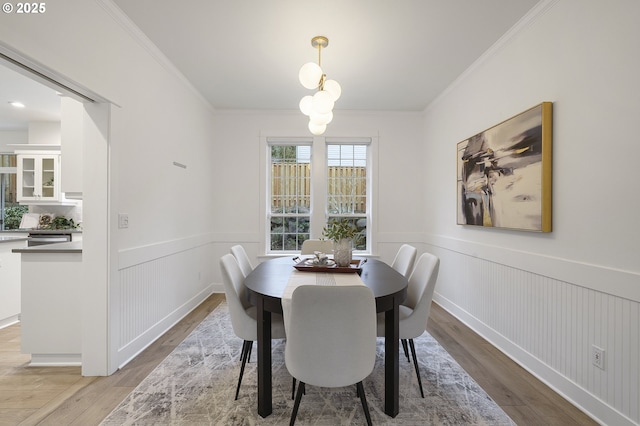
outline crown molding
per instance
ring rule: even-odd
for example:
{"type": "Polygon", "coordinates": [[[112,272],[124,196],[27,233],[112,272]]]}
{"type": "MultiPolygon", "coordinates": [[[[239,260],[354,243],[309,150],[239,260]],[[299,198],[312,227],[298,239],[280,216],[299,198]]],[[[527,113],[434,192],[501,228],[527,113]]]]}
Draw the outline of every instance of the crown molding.
{"type": "Polygon", "coordinates": [[[111,0],[95,0],[119,26],[125,30],[136,43],[140,46],[160,65],[171,74],[173,75],[183,84],[214,113],[216,110],[185,76],[147,36],[124,12],[120,7],[111,0]]]}
{"type": "Polygon", "coordinates": [[[434,107],[472,73],[483,64],[503,49],[513,39],[522,32],[559,2],[561,0],[542,0],[537,4],[504,34],[488,49],[462,73],[436,98],[424,109],[425,113],[434,107]]]}

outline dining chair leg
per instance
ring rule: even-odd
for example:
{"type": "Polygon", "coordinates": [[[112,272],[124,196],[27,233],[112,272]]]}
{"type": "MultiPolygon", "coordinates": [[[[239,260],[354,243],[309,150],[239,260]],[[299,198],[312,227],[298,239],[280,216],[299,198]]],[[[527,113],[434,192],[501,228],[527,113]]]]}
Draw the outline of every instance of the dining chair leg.
{"type": "Polygon", "coordinates": [[[407,345],[407,339],[401,339],[401,343],[403,348],[403,350],[408,362],[410,362],[409,353],[407,345]]]}
{"type": "Polygon", "coordinates": [[[300,382],[296,395],[296,397],[290,421],[290,426],[294,426],[296,418],[302,395],[304,392],[305,388],[305,384],[304,382],[300,382]]]}
{"type": "MultiPolygon", "coordinates": [[[[292,400],[294,399],[295,395],[295,389],[297,382],[297,381],[294,376],[292,380],[292,400]]],[[[306,394],[306,390],[303,390],[303,394],[306,394]]]]}
{"type": "Polygon", "coordinates": [[[238,400],[239,392],[244,371],[246,363],[249,357],[253,343],[253,341],[248,341],[244,340],[241,355],[241,367],[235,396],[235,400],[238,400]]]}
{"type": "Polygon", "coordinates": [[[368,406],[366,399],[366,398],[362,381],[361,381],[357,383],[357,385],[358,393],[360,397],[364,412],[367,423],[368,426],[372,426],[372,423],[368,406]]]}
{"type": "Polygon", "coordinates": [[[415,348],[414,341],[413,339],[409,339],[409,343],[415,369],[422,398],[424,398],[424,394],[420,375],[419,368],[417,360],[415,348]]]}

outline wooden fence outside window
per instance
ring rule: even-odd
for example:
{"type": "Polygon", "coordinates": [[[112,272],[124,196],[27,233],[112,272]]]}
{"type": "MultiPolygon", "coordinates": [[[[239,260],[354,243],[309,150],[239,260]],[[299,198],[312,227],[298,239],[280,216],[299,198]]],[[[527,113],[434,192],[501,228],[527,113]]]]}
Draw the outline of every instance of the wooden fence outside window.
{"type": "MultiPolygon", "coordinates": [[[[310,211],[311,177],[310,164],[272,164],[271,183],[272,192],[271,197],[271,204],[272,212],[304,213],[310,211]]],[[[366,167],[329,166],[327,188],[330,195],[328,208],[330,213],[366,213],[366,167]]]]}

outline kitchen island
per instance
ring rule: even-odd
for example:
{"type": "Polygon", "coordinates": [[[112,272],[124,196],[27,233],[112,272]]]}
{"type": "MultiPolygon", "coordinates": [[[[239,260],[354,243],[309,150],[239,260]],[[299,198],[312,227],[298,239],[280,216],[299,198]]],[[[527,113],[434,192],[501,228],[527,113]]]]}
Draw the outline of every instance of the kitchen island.
{"type": "Polygon", "coordinates": [[[21,255],[21,352],[31,354],[31,366],[81,366],[82,340],[81,310],[82,274],[82,241],[71,242],[41,245],[14,249],[12,251],[21,255]]]}

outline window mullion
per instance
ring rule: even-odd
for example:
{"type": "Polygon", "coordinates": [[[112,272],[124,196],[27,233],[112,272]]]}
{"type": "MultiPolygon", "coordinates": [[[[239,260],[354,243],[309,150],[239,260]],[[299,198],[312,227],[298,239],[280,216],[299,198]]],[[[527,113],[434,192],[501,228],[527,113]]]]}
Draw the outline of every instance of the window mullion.
{"type": "Polygon", "coordinates": [[[324,137],[315,137],[312,147],[311,165],[313,172],[313,177],[311,181],[312,191],[311,209],[310,238],[314,239],[321,238],[323,229],[326,223],[327,188],[326,165],[326,146],[324,142],[324,137]]]}

